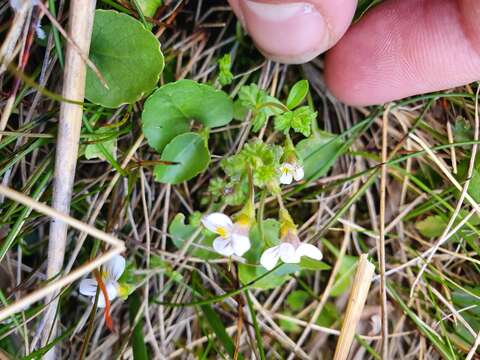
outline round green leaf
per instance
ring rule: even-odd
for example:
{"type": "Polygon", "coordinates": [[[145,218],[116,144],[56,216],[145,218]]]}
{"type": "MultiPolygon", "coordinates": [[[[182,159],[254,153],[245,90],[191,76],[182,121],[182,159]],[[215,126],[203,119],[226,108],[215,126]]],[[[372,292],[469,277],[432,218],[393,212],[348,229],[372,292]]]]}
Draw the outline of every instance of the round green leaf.
{"type": "Polygon", "coordinates": [[[137,0],[137,2],[140,7],[140,8],[145,16],[152,17],[154,16],[157,10],[162,4],[163,0],[137,0]]]}
{"type": "Polygon", "coordinates": [[[90,67],[87,72],[86,83],[86,98],[92,102],[110,108],[114,108],[124,104],[129,104],[139,100],[145,94],[153,90],[163,69],[164,61],[159,42],[152,33],[145,29],[141,23],[130,16],[111,10],[96,10],[95,15],[90,52],[90,58],[104,77],[109,88],[105,88],[90,67]]]}
{"type": "Polygon", "coordinates": [[[178,164],[172,165],[156,165],[154,171],[156,181],[164,183],[177,184],[190,179],[197,175],[208,166],[210,159],[210,155],[203,138],[198,134],[189,132],[176,137],[164,148],[162,155],[162,160],[171,161],[178,164]]]}
{"type": "Polygon", "coordinates": [[[190,130],[190,121],[193,119],[198,121],[206,127],[212,128],[228,124],[233,119],[233,105],[231,100],[227,94],[208,85],[198,83],[191,80],[181,80],[176,82],[167,84],[163,86],[152,94],[146,101],[142,115],[143,132],[150,145],[158,151],[162,151],[165,146],[176,136],[190,130]]]}

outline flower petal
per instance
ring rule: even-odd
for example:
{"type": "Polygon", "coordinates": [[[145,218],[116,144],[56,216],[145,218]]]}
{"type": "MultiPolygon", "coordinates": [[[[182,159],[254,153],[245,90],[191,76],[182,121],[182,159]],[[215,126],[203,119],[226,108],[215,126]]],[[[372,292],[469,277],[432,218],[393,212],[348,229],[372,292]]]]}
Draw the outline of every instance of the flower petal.
{"type": "Polygon", "coordinates": [[[296,165],[293,173],[293,177],[295,181],[301,181],[304,177],[304,170],[303,166],[297,165],[296,165]]]}
{"type": "Polygon", "coordinates": [[[279,246],[275,246],[275,247],[268,248],[268,249],[264,251],[260,259],[260,264],[265,268],[268,270],[272,270],[274,268],[278,261],[279,257],[279,246]]]}
{"type": "Polygon", "coordinates": [[[321,251],[315,246],[311,244],[303,243],[301,244],[300,244],[296,250],[297,257],[306,256],[316,260],[321,260],[323,256],[321,251]]]}
{"type": "Polygon", "coordinates": [[[104,265],[104,268],[107,274],[107,280],[118,280],[121,276],[125,270],[126,262],[125,258],[119,255],[116,255],[104,265]]]}
{"type": "MultiPolygon", "coordinates": [[[[106,283],[106,287],[107,295],[109,299],[110,303],[117,297],[118,293],[117,289],[118,285],[115,281],[109,281],[106,283]]],[[[98,308],[103,308],[107,305],[106,304],[105,298],[102,291],[100,291],[100,292],[97,305],[98,308]]]]}
{"type": "Polygon", "coordinates": [[[97,289],[98,286],[96,281],[94,279],[88,278],[81,280],[81,281],[79,285],[79,291],[82,295],[95,297],[97,289]]]}
{"type": "Polygon", "coordinates": [[[281,164],[280,169],[283,172],[290,172],[290,173],[294,171],[294,165],[290,164],[292,163],[285,162],[281,164]]]}
{"type": "Polygon", "coordinates": [[[231,230],[233,226],[233,222],[231,220],[228,216],[224,214],[219,212],[215,212],[204,216],[201,220],[203,224],[207,229],[220,235],[224,236],[221,230],[223,228],[223,232],[231,230]]]}
{"type": "Polygon", "coordinates": [[[215,251],[222,255],[226,256],[230,256],[234,254],[234,248],[233,248],[231,239],[225,239],[221,237],[217,237],[213,242],[213,247],[215,251]]]}
{"type": "Polygon", "coordinates": [[[233,250],[234,250],[234,254],[238,256],[241,256],[249,250],[251,246],[250,241],[250,240],[247,236],[235,233],[234,233],[231,238],[233,250]]]}
{"type": "Polygon", "coordinates": [[[279,252],[281,260],[285,263],[299,263],[300,261],[300,257],[301,256],[297,255],[295,247],[292,244],[285,242],[281,244],[280,243],[280,247],[279,252]]]}
{"type": "Polygon", "coordinates": [[[291,173],[289,172],[282,172],[281,177],[280,175],[279,181],[282,185],[283,184],[287,185],[292,183],[293,179],[293,177],[291,173]]]}

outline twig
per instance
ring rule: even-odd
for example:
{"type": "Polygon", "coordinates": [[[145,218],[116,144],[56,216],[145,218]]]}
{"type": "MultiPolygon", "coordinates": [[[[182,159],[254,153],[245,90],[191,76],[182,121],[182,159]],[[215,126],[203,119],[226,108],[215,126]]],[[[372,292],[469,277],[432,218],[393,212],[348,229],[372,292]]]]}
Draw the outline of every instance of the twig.
{"type": "Polygon", "coordinates": [[[114,246],[115,247],[97,258],[73,271],[69,274],[51,283],[28,295],[16,302],[0,310],[0,321],[24,309],[33,303],[55,292],[105,263],[117,254],[125,251],[124,242],[106,233],[69,216],[61,213],[54,209],[33,199],[7,187],[0,185],[0,194],[50,217],[57,219],[77,229],[114,246]]]}
{"type": "Polygon", "coordinates": [[[380,291],[381,313],[382,354],[384,359],[387,359],[388,353],[388,319],[387,302],[385,268],[385,216],[386,194],[386,188],[387,168],[386,164],[388,157],[387,153],[388,141],[388,123],[389,109],[388,107],[383,116],[382,123],[382,146],[381,157],[382,163],[381,167],[380,190],[380,226],[378,246],[377,250],[378,254],[380,278],[380,291]]]}
{"type": "MultiPolygon", "coordinates": [[[[454,146],[451,146],[450,150],[451,154],[452,167],[454,175],[455,174],[457,174],[457,168],[456,151],[454,146]]],[[[453,134],[451,123],[450,121],[447,121],[447,135],[449,144],[453,144],[454,143],[454,139],[453,134]]]]}
{"type": "MultiPolygon", "coordinates": [[[[53,197],[52,204],[55,209],[65,214],[69,214],[76,165],[83,110],[81,106],[69,103],[62,103],[60,109],[53,189],[53,197]]],[[[69,34],[72,40],[67,46],[63,88],[62,97],[82,102],[84,98],[86,73],[87,69],[82,54],[88,54],[89,51],[96,0],[72,0],[70,7],[70,25],[69,34]]],[[[51,278],[57,275],[62,269],[65,252],[67,232],[67,225],[64,221],[52,220],[50,227],[47,269],[47,277],[51,278]]],[[[52,328],[51,334],[55,337],[55,322],[54,318],[57,301],[52,301],[50,307],[45,316],[45,325],[42,338],[42,345],[46,344],[50,335],[50,328],[52,328]]],[[[52,359],[55,351],[50,351],[45,359],[52,359]]]]}
{"type": "Polygon", "coordinates": [[[15,11],[15,15],[11,26],[9,31],[0,48],[0,76],[6,69],[6,65],[10,63],[14,57],[16,52],[15,49],[17,45],[18,40],[24,27],[25,22],[28,14],[31,9],[31,5],[29,1],[23,1],[21,7],[15,11]]]}
{"type": "Polygon", "coordinates": [[[347,307],[345,316],[338,341],[334,357],[334,360],[343,360],[347,358],[354,336],[356,328],[361,316],[369,290],[375,268],[373,264],[368,261],[367,254],[362,254],[360,257],[349,300],[347,307]]]}

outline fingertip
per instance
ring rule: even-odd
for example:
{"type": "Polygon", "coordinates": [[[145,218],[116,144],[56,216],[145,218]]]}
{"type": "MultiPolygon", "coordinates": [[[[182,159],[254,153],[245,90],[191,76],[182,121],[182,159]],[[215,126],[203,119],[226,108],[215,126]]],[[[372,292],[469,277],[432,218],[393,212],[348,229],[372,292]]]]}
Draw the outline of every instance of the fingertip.
{"type": "Polygon", "coordinates": [[[340,0],[333,3],[327,0],[287,1],[281,2],[273,0],[230,0],[233,9],[261,52],[270,59],[285,63],[303,63],[309,61],[335,44],[344,33],[348,27],[354,14],[356,2],[355,0],[340,0]]]}
{"type": "MultiPolygon", "coordinates": [[[[475,45],[480,45],[466,30],[467,18],[463,15],[464,11],[455,0],[404,0],[400,1],[388,0],[373,9],[357,23],[351,27],[342,39],[327,53],[325,63],[325,77],[327,85],[335,97],[350,105],[368,105],[379,104],[418,94],[446,89],[462,85],[477,80],[480,76],[480,57],[475,45]]],[[[472,5],[471,11],[480,8],[480,2],[465,1],[472,5]]]]}

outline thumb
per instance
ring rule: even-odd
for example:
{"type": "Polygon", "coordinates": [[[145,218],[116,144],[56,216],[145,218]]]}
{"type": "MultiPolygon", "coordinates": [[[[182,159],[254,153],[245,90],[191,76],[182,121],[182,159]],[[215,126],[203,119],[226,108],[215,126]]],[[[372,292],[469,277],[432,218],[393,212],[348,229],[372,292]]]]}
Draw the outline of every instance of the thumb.
{"type": "Polygon", "coordinates": [[[350,24],[353,17],[356,5],[356,0],[308,0],[304,1],[286,0],[229,0],[234,11],[260,51],[267,57],[273,60],[286,63],[302,63],[310,60],[331,47],[338,41],[345,32],[350,24]]]}

